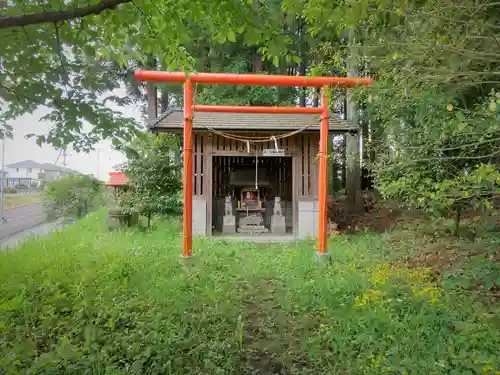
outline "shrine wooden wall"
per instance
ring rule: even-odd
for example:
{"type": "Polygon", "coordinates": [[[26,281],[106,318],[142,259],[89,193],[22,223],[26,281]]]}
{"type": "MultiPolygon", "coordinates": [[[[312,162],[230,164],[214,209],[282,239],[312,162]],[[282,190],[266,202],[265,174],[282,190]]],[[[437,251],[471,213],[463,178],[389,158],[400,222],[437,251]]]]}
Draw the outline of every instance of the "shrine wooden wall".
{"type": "Polygon", "coordinates": [[[319,133],[310,133],[308,134],[301,134],[296,137],[295,141],[297,153],[295,158],[296,162],[295,173],[298,184],[298,197],[317,197],[318,193],[318,159],[317,155],[319,151],[319,133]]]}
{"type": "Polygon", "coordinates": [[[205,175],[206,165],[206,160],[208,156],[206,152],[205,141],[206,134],[195,133],[193,139],[193,196],[206,196],[206,184],[208,183],[209,177],[205,175]]]}

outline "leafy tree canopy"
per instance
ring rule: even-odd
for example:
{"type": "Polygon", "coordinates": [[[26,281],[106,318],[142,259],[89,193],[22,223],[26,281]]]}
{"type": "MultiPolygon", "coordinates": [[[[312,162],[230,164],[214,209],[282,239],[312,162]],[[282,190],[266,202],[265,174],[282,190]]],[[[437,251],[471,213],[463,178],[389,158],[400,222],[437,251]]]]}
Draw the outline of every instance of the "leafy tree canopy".
{"type": "Polygon", "coordinates": [[[428,0],[416,2],[379,0],[375,1],[343,2],[318,1],[305,4],[301,1],[285,0],[289,9],[293,9],[309,21],[310,32],[325,38],[318,50],[321,60],[315,68],[320,72],[347,71],[354,55],[354,67],[361,74],[372,74],[376,79],[376,85],[358,90],[357,96],[360,100],[361,119],[365,126],[366,159],[371,161],[371,167],[384,196],[395,198],[406,206],[420,208],[441,213],[450,209],[459,210],[465,207],[489,206],[500,190],[500,152],[498,146],[500,139],[500,52],[498,20],[500,16],[500,6],[496,3],[468,1],[463,2],[428,0]]]}
{"type": "MultiPolygon", "coordinates": [[[[40,108],[49,112],[41,118],[54,124],[47,136],[38,134],[37,143],[50,143],[58,147],[71,144],[76,150],[88,150],[98,139],[111,138],[118,142],[131,138],[140,127],[134,119],[127,118],[112,108],[112,103],[119,105],[127,104],[135,98],[131,93],[142,95],[143,91],[133,82],[130,72],[140,66],[151,66],[151,59],[164,68],[172,70],[195,70],[197,63],[188,49],[206,34],[210,34],[212,41],[218,43],[240,43],[252,45],[262,42],[268,46],[262,53],[262,57],[285,56],[291,41],[276,28],[274,17],[269,17],[269,6],[256,8],[252,2],[236,2],[231,0],[187,1],[132,0],[73,1],[49,0],[36,1],[14,0],[0,3],[3,8],[0,28],[2,65],[0,79],[0,89],[2,133],[12,131],[7,125],[9,120],[40,108]],[[122,87],[130,89],[126,94],[119,94],[122,87]],[[85,130],[86,122],[92,125],[90,132],[85,130]]],[[[279,10],[279,2],[274,2],[274,6],[279,10]]]]}

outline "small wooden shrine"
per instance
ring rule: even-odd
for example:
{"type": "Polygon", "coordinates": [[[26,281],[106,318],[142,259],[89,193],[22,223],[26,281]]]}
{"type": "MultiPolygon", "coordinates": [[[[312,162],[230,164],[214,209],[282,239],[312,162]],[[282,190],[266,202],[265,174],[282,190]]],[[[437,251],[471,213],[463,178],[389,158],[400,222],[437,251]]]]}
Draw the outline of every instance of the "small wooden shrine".
{"type": "Polygon", "coordinates": [[[109,172],[108,176],[108,180],[105,184],[106,187],[112,187],[114,191],[114,202],[113,206],[108,208],[108,214],[106,221],[109,229],[111,229],[125,224],[130,225],[134,225],[138,223],[139,214],[135,213],[130,213],[126,212],[119,206],[118,199],[118,195],[127,191],[130,186],[128,177],[122,172],[109,172]]]}
{"type": "Polygon", "coordinates": [[[108,180],[105,184],[105,186],[114,188],[115,192],[120,189],[126,189],[129,185],[129,180],[127,176],[122,172],[109,172],[108,175],[108,180]]]}
{"type": "MultiPolygon", "coordinates": [[[[193,233],[205,236],[235,234],[287,235],[304,238],[317,235],[318,222],[319,148],[319,115],[199,113],[195,112],[193,120],[193,233]],[[267,139],[260,142],[246,142],[233,139],[235,135],[250,139],[267,139]],[[275,201],[279,201],[278,211],[284,219],[273,218],[275,201]],[[270,227],[272,223],[284,222],[283,226],[270,227]]],[[[153,132],[172,132],[182,135],[183,117],[181,110],[171,110],[158,119],[150,128],[153,132]]],[[[332,116],[330,126],[332,133],[345,133],[353,129],[349,122],[332,116]]]]}

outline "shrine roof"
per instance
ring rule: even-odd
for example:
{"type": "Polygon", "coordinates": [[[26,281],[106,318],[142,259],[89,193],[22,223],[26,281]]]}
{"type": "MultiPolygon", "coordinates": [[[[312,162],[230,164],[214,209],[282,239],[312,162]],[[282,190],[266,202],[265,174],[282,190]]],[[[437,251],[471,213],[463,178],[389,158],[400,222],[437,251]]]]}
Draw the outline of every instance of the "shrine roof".
{"type": "MultiPolygon", "coordinates": [[[[221,130],[296,130],[307,127],[307,130],[319,131],[320,127],[320,115],[316,114],[285,114],[235,113],[205,112],[194,112],[193,119],[193,128],[196,130],[214,129],[221,130]]],[[[150,125],[150,130],[155,131],[178,129],[182,129],[184,125],[184,117],[183,110],[179,109],[172,109],[165,113],[150,125]]],[[[346,120],[341,119],[338,115],[330,112],[329,121],[329,127],[331,131],[346,132],[357,129],[355,125],[346,120]]]]}
{"type": "Polygon", "coordinates": [[[129,182],[129,181],[126,175],[122,172],[109,172],[109,178],[107,182],[106,181],[105,186],[118,187],[128,186],[129,182]]]}

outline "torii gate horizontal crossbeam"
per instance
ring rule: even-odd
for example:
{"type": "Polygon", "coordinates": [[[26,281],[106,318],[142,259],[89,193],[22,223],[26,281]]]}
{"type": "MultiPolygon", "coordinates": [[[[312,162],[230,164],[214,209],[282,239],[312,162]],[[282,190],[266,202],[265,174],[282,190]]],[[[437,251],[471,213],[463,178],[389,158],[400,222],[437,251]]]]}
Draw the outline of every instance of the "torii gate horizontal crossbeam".
{"type": "Polygon", "coordinates": [[[206,112],[239,113],[251,113],[274,114],[319,114],[323,113],[323,108],[319,107],[287,107],[265,106],[237,106],[215,105],[197,105],[193,105],[193,110],[196,112],[206,112]]]}
{"type": "Polygon", "coordinates": [[[251,85],[264,86],[280,86],[303,87],[321,87],[333,85],[344,87],[354,87],[360,85],[369,85],[373,83],[373,78],[368,78],[309,76],[299,76],[242,74],[210,73],[190,73],[142,70],[135,71],[135,78],[142,81],[161,82],[174,82],[183,83],[189,79],[192,83],[207,84],[251,85]]]}

